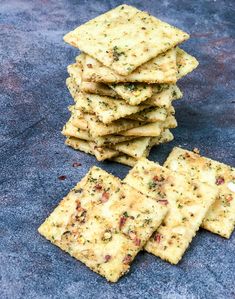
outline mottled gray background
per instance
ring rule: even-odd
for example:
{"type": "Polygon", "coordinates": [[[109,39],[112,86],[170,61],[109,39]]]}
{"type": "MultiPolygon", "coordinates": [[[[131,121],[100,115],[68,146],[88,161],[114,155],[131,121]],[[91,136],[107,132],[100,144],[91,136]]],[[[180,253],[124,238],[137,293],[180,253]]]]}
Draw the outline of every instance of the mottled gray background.
{"type": "MultiPolygon", "coordinates": [[[[0,201],[1,233],[0,252],[1,298],[143,298],[235,298],[235,237],[234,233],[229,241],[202,230],[198,233],[180,264],[173,266],[145,252],[138,255],[129,273],[116,284],[111,284],[48,242],[37,233],[37,228],[74,184],[95,164],[121,177],[125,176],[129,168],[115,163],[98,163],[93,157],[73,150],[64,145],[64,138],[59,132],[69,116],[67,106],[73,103],[65,86],[66,66],[73,61],[77,51],[63,42],[63,35],[78,25],[123,2],[120,1],[28,1],[0,0],[0,119],[0,152],[1,194],[0,201]],[[83,166],[76,168],[72,167],[73,162],[81,162],[83,166]],[[63,182],[57,178],[62,175],[68,176],[63,182]]],[[[154,149],[151,154],[151,159],[162,162],[175,144],[191,149],[197,146],[203,154],[234,166],[235,112],[234,80],[235,76],[234,1],[186,1],[125,1],[141,9],[147,10],[154,15],[191,33],[191,39],[182,46],[200,60],[200,67],[179,83],[184,93],[184,98],[176,103],[176,115],[180,126],[174,130],[175,138],[174,142],[154,149]]]]}

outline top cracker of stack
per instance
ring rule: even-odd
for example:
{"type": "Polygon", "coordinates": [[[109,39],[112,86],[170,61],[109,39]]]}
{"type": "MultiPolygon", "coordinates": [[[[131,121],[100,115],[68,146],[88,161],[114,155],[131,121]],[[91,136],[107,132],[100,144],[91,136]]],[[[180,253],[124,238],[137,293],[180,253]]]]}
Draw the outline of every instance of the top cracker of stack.
{"type": "Polygon", "coordinates": [[[83,53],[76,57],[76,62],[68,67],[69,77],[66,82],[70,92],[76,104],[70,108],[72,115],[70,119],[63,129],[63,133],[67,138],[66,143],[72,147],[86,152],[95,155],[98,160],[112,159],[125,164],[132,165],[140,158],[148,156],[151,147],[160,143],[171,141],[174,137],[168,129],[176,127],[177,123],[174,116],[173,100],[180,98],[182,94],[176,84],[177,80],[196,68],[198,64],[196,59],[176,46],[188,39],[188,34],[148,14],[128,5],[122,5],[88,22],[65,35],[64,40],[71,45],[80,49],[83,53]]]}

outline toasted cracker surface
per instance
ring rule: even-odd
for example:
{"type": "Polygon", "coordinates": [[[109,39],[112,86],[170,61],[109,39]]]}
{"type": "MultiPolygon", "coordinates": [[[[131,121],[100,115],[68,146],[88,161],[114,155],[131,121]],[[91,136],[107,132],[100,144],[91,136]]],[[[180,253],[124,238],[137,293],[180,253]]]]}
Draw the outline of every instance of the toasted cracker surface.
{"type": "Polygon", "coordinates": [[[111,175],[99,168],[93,167],[81,182],[75,186],[39,228],[39,232],[50,241],[77,259],[86,264],[89,268],[103,276],[108,280],[115,283],[121,276],[129,270],[130,264],[154,231],[159,226],[167,211],[166,207],[161,205],[153,199],[142,194],[133,188],[122,182],[117,178],[111,175]]]}
{"type": "Polygon", "coordinates": [[[130,74],[126,76],[122,76],[118,74],[111,69],[105,66],[97,60],[90,56],[86,54],[86,58],[83,63],[83,79],[86,81],[98,82],[107,83],[134,82],[147,83],[175,83],[177,80],[176,49],[171,49],[166,52],[154,58],[142,65],[138,67],[135,71],[130,74]]]}
{"type": "Polygon", "coordinates": [[[208,210],[215,200],[217,193],[214,188],[206,184],[194,181],[190,176],[185,176],[170,170],[146,159],[142,158],[136,163],[134,167],[127,176],[124,181],[133,187],[141,191],[142,193],[150,195],[163,204],[169,203],[169,211],[163,223],[147,243],[145,247],[146,250],[173,264],[177,264],[182,257],[203,220],[208,210]]]}
{"type": "Polygon", "coordinates": [[[168,157],[164,165],[164,166],[173,171],[185,174],[190,177],[199,182],[204,182],[209,184],[216,190],[218,190],[218,195],[216,200],[207,213],[202,224],[202,227],[212,232],[220,235],[226,238],[229,238],[234,229],[235,223],[235,168],[199,155],[193,152],[176,147],[175,147],[168,157]]]}
{"type": "Polygon", "coordinates": [[[189,38],[188,34],[150,15],[131,6],[125,5],[121,5],[109,11],[82,25],[64,36],[64,40],[71,45],[77,47],[86,53],[97,59],[105,65],[111,68],[117,73],[125,76],[131,73],[139,66],[146,62],[189,38]]]}

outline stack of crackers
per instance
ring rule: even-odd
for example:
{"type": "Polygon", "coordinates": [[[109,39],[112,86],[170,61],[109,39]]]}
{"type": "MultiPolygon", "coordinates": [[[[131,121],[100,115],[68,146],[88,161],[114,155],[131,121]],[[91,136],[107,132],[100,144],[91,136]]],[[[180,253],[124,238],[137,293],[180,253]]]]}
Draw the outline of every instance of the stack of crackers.
{"type": "Polygon", "coordinates": [[[177,127],[177,123],[174,114],[173,101],[182,97],[182,93],[176,84],[177,80],[184,76],[197,67],[198,63],[196,59],[177,46],[189,38],[188,34],[148,14],[128,5],[122,5],[86,23],[65,35],[64,40],[71,45],[79,49],[83,52],[75,58],[76,62],[68,66],[69,77],[66,81],[67,86],[75,102],[70,108],[71,116],[61,132],[67,137],[66,144],[74,148],[96,156],[99,161],[110,159],[132,166],[142,157],[147,157],[152,147],[162,143],[171,141],[173,136],[169,129],[177,127]]]}
{"type": "Polygon", "coordinates": [[[105,277],[111,282],[115,282],[125,273],[129,270],[131,263],[140,250],[145,250],[173,264],[177,264],[181,259],[200,226],[223,237],[229,238],[234,228],[235,222],[235,169],[192,152],[176,147],[172,152],[163,166],[141,157],[123,181],[94,166],[88,173],[70,192],[40,227],[39,232],[53,243],[87,265],[91,269],[105,277]]]}

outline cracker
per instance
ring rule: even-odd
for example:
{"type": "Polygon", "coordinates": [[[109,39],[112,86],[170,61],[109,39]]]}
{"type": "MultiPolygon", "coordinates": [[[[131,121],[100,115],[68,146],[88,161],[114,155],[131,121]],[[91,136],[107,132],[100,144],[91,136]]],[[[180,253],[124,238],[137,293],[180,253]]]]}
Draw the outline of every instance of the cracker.
{"type": "MultiPolygon", "coordinates": [[[[118,119],[123,118],[126,116],[137,112],[143,110],[148,107],[147,105],[143,105],[133,106],[127,104],[124,100],[116,99],[114,100],[113,98],[105,96],[101,96],[93,94],[82,94],[83,98],[82,101],[87,102],[87,104],[86,109],[88,105],[93,113],[94,112],[101,122],[107,124],[118,119]]],[[[83,103],[82,102],[82,107],[84,108],[85,104],[83,103]]]]}
{"type": "Polygon", "coordinates": [[[182,93],[178,87],[176,85],[172,84],[170,85],[165,87],[162,91],[158,92],[158,88],[156,87],[155,86],[156,90],[157,91],[153,90],[153,94],[151,98],[147,99],[144,103],[146,105],[154,106],[158,107],[162,107],[167,109],[170,107],[173,100],[179,99],[182,97],[182,93]]]}
{"type": "Polygon", "coordinates": [[[76,83],[72,77],[68,77],[66,80],[66,85],[70,93],[74,100],[75,96],[76,97],[80,90],[78,85],[76,83]]]}
{"type": "Polygon", "coordinates": [[[142,83],[117,83],[119,84],[115,84],[109,85],[115,92],[118,96],[125,100],[128,104],[133,105],[137,105],[144,101],[152,96],[153,91],[151,85],[149,85],[142,83]]]}
{"type": "Polygon", "coordinates": [[[177,78],[179,79],[191,72],[199,65],[199,63],[196,58],[190,55],[183,50],[177,47],[176,49],[177,55],[176,61],[177,63],[178,73],[177,78]]]}
{"type": "Polygon", "coordinates": [[[130,264],[154,231],[161,223],[168,209],[161,205],[153,199],[142,194],[133,188],[122,182],[117,178],[97,167],[93,167],[82,181],[75,186],[39,228],[38,231],[47,239],[77,259],[86,264],[89,268],[103,276],[108,280],[115,283],[121,276],[129,270],[130,264]]]}
{"type": "Polygon", "coordinates": [[[72,137],[68,137],[65,142],[65,144],[71,147],[76,150],[78,150],[84,152],[88,154],[94,155],[94,153],[89,144],[86,140],[84,140],[72,137]]]}
{"type": "Polygon", "coordinates": [[[65,35],[64,40],[71,45],[77,47],[86,53],[97,59],[103,64],[111,68],[117,73],[125,76],[131,73],[139,66],[146,62],[189,38],[188,34],[150,15],[131,6],[125,5],[121,5],[112,10],[93,19],[65,35]]]}
{"type": "Polygon", "coordinates": [[[118,134],[125,136],[137,136],[141,137],[146,136],[159,136],[161,133],[163,129],[170,128],[174,128],[178,125],[174,116],[168,116],[165,122],[158,122],[146,124],[139,127],[134,128],[126,131],[125,132],[121,132],[118,134]]]}
{"type": "Polygon", "coordinates": [[[82,152],[88,153],[95,156],[98,161],[102,161],[116,156],[120,153],[116,151],[109,148],[103,147],[99,147],[93,142],[73,137],[68,137],[65,142],[65,144],[77,150],[84,151],[82,152]]]}
{"type": "Polygon", "coordinates": [[[142,137],[120,143],[119,143],[113,146],[113,148],[120,152],[128,155],[137,159],[142,157],[146,157],[148,153],[148,149],[150,145],[151,139],[150,137],[142,137]]]}
{"type": "Polygon", "coordinates": [[[118,155],[118,156],[111,159],[109,160],[115,161],[115,162],[123,164],[128,166],[133,167],[137,161],[138,160],[134,158],[124,154],[122,154],[118,155]]]}
{"type": "Polygon", "coordinates": [[[85,92],[86,93],[90,93],[95,94],[112,97],[118,97],[117,93],[111,88],[107,85],[102,83],[89,82],[83,81],[82,82],[80,86],[81,91],[85,92]]]}
{"type": "Polygon", "coordinates": [[[146,159],[142,157],[136,164],[126,177],[124,181],[141,192],[154,198],[163,204],[169,203],[169,211],[163,223],[146,244],[145,249],[149,252],[173,264],[177,264],[180,260],[188,247],[192,239],[195,235],[209,208],[216,198],[217,193],[214,188],[206,184],[194,181],[190,176],[183,176],[146,159]]]}
{"type": "Polygon", "coordinates": [[[103,161],[119,155],[119,152],[115,150],[108,148],[104,147],[100,147],[94,142],[89,142],[89,145],[95,156],[98,161],[103,161]]]}
{"type": "Polygon", "coordinates": [[[106,83],[133,82],[144,82],[149,84],[152,83],[175,83],[177,80],[177,76],[176,53],[176,49],[171,49],[166,52],[154,58],[142,65],[138,67],[135,71],[130,74],[126,76],[122,76],[116,73],[111,69],[103,65],[99,61],[88,55],[86,55],[86,58],[83,63],[83,79],[86,81],[99,82],[106,83]]]}
{"type": "Polygon", "coordinates": [[[226,238],[230,237],[234,229],[235,221],[235,169],[229,166],[211,159],[203,157],[198,154],[179,148],[175,147],[163,165],[173,171],[176,171],[188,175],[196,181],[208,183],[216,190],[218,190],[218,196],[215,202],[207,213],[201,226],[206,229],[212,232],[220,235],[226,238]]]}
{"type": "MultiPolygon", "coordinates": [[[[67,68],[67,70],[69,74],[70,77],[72,78],[74,83],[76,83],[76,85],[80,87],[82,82],[82,69],[81,65],[77,64],[79,63],[73,63],[75,64],[70,64],[67,68]]],[[[70,86],[70,83],[69,84],[70,86]]]]}
{"type": "Polygon", "coordinates": [[[87,122],[90,133],[93,137],[115,134],[121,131],[130,129],[141,125],[144,123],[134,120],[130,120],[124,119],[116,120],[109,124],[105,124],[100,121],[97,117],[89,114],[85,114],[84,117],[87,122]]]}
{"type": "Polygon", "coordinates": [[[69,122],[65,124],[63,128],[62,133],[64,136],[73,137],[74,137],[85,140],[90,141],[93,139],[91,137],[87,130],[82,130],[73,125],[71,122],[69,122]]]}
{"type": "Polygon", "coordinates": [[[145,122],[150,122],[165,121],[168,115],[170,114],[174,114],[174,108],[171,106],[168,111],[166,108],[164,108],[154,107],[146,109],[140,112],[131,115],[126,117],[126,118],[140,121],[145,122]]]}
{"type": "Polygon", "coordinates": [[[68,122],[69,123],[70,123],[77,128],[83,130],[88,130],[88,126],[86,121],[81,115],[79,110],[74,109],[70,118],[68,122]]]}
{"type": "Polygon", "coordinates": [[[82,80],[82,74],[83,72],[82,65],[85,54],[84,55],[83,53],[76,57],[76,63],[68,66],[67,69],[70,76],[79,87],[80,90],[87,93],[93,93],[107,96],[116,97],[117,97],[117,93],[115,91],[105,84],[101,83],[89,82],[82,80]]]}
{"type": "Polygon", "coordinates": [[[132,140],[133,139],[137,137],[133,136],[129,136],[113,135],[105,135],[107,136],[103,136],[97,137],[94,139],[94,141],[97,145],[98,146],[110,146],[114,144],[120,143],[126,141],[132,140]]]}

